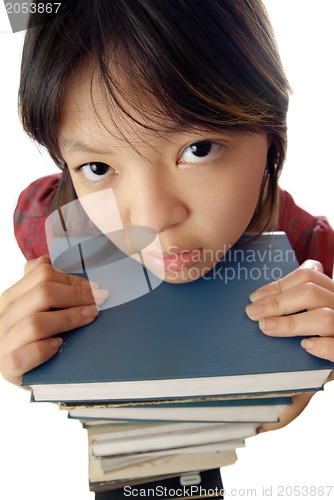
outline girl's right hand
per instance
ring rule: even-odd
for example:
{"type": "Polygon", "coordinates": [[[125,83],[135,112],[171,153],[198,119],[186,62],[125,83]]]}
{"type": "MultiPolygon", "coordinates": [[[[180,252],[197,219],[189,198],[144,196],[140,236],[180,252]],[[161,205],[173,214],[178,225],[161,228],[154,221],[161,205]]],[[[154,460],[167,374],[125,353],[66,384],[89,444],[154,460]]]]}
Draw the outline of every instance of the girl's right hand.
{"type": "Polygon", "coordinates": [[[0,371],[5,379],[15,384],[20,385],[22,375],[46,361],[57,353],[63,341],[60,334],[92,322],[98,314],[97,303],[102,303],[105,298],[103,290],[94,290],[94,295],[88,280],[78,277],[66,274],[53,268],[48,257],[44,256],[36,260],[28,261],[25,267],[25,275],[20,281],[4,292],[0,298],[0,371]]]}

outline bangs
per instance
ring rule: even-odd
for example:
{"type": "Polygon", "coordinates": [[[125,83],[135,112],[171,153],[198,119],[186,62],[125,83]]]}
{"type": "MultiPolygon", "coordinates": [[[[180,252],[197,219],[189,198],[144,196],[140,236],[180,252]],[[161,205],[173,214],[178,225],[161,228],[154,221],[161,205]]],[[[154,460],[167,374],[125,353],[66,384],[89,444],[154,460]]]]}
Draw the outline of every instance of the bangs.
{"type": "MultiPolygon", "coordinates": [[[[145,128],[166,130],[186,127],[190,125],[200,128],[248,132],[267,132],[280,131],[284,135],[288,96],[286,79],[282,81],[280,64],[275,69],[272,59],[272,47],[269,36],[263,38],[268,44],[261,60],[259,51],[254,50],[259,34],[253,28],[262,32],[254,13],[254,26],[249,26],[238,10],[238,0],[231,9],[228,2],[205,2],[205,9],[202,1],[193,2],[193,9],[189,9],[188,2],[156,2],[142,0],[135,2],[111,2],[96,12],[97,20],[93,46],[99,47],[92,55],[98,69],[101,88],[106,100],[111,106],[111,116],[122,113],[145,128]],[[106,16],[117,21],[101,25],[106,16]],[[241,42],[240,32],[244,40],[247,44],[241,42]]],[[[247,4],[242,0],[243,11],[247,4]]]]}

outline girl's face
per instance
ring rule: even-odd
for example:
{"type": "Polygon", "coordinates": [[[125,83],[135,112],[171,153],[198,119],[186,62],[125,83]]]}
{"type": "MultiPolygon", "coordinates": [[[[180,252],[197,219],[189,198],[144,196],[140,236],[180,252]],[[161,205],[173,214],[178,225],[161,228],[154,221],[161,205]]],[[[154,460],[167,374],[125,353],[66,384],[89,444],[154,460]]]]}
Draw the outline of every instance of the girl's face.
{"type": "MultiPolygon", "coordinates": [[[[245,231],[250,222],[257,204],[265,168],[269,141],[265,134],[248,135],[221,133],[191,128],[166,132],[148,130],[119,112],[116,123],[110,119],[110,104],[103,100],[98,84],[93,80],[91,71],[87,68],[79,72],[69,88],[65,105],[60,137],[60,143],[63,157],[68,166],[78,198],[103,190],[112,188],[124,226],[149,226],[158,233],[163,257],[153,250],[145,254],[145,263],[154,272],[165,271],[165,282],[180,283],[192,281],[208,272],[245,231]]],[[[143,122],[138,111],[130,113],[143,122]]],[[[103,217],[113,217],[112,213],[103,217]]],[[[104,203],[99,209],[103,212],[104,203]]]]}

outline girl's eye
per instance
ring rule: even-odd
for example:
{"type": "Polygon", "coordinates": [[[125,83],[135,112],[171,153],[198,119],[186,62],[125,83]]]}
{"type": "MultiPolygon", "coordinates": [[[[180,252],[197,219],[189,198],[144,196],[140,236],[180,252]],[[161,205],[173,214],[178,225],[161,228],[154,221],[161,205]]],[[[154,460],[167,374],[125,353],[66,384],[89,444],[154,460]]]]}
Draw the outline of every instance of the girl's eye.
{"type": "Polygon", "coordinates": [[[115,175],[116,171],[114,168],[107,164],[100,162],[94,162],[90,163],[87,163],[81,166],[80,169],[84,174],[87,179],[92,181],[101,180],[111,175],[115,175]]]}
{"type": "Polygon", "coordinates": [[[204,140],[192,144],[184,149],[181,153],[179,163],[204,163],[214,158],[221,150],[223,146],[217,143],[208,140],[204,140]]]}

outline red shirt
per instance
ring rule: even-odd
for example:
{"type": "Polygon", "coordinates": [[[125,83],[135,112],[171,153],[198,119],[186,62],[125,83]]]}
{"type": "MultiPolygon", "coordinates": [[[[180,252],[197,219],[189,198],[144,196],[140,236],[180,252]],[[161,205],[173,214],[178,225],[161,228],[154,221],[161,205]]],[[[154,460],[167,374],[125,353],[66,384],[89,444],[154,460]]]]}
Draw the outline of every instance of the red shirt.
{"type": "MultiPolygon", "coordinates": [[[[276,230],[286,233],[300,263],[308,259],[318,260],[323,264],[325,273],[332,278],[334,258],[334,232],[325,217],[320,216],[314,217],[296,205],[290,194],[281,189],[279,203],[279,218],[276,230]]],[[[52,211],[52,202],[56,192],[61,174],[55,174],[38,179],[28,186],[20,195],[14,215],[14,230],[17,241],[25,257],[29,260],[48,254],[48,249],[45,234],[45,220],[52,211]]]]}

